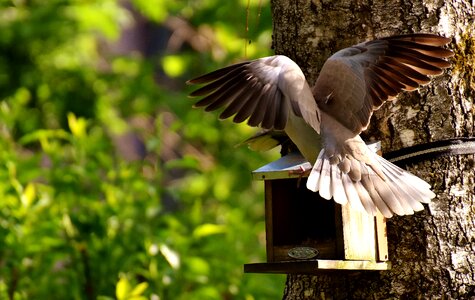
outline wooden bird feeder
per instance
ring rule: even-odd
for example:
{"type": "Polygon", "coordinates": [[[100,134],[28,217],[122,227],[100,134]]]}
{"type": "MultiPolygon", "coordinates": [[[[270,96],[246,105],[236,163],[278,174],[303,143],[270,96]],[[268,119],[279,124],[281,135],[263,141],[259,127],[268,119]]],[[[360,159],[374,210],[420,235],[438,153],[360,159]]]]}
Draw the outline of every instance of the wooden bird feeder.
{"type": "MultiPolygon", "coordinates": [[[[255,180],[263,180],[265,185],[265,215],[267,262],[261,263],[244,264],[244,273],[315,273],[332,270],[386,270],[390,269],[388,254],[386,230],[386,220],[382,215],[372,216],[365,213],[351,209],[350,205],[343,206],[331,201],[326,200],[306,188],[306,180],[309,173],[302,175],[299,170],[312,168],[310,164],[300,154],[292,153],[258,169],[252,173],[255,180]]],[[[380,143],[375,143],[370,146],[375,149],[380,148],[380,143]]]]}

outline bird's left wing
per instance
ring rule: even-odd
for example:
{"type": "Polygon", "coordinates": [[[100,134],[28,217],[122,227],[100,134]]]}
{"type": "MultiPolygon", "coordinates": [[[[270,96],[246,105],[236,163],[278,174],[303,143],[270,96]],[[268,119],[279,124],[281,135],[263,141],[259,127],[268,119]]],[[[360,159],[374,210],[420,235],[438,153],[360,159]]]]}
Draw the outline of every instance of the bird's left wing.
{"type": "Polygon", "coordinates": [[[443,70],[451,65],[445,58],[453,56],[453,52],[443,48],[451,39],[433,34],[410,34],[389,37],[362,43],[340,50],[329,58],[325,63],[320,73],[314,88],[314,92],[319,108],[331,116],[355,134],[359,134],[367,128],[372,113],[388,100],[393,100],[403,90],[412,91],[425,84],[430,82],[429,76],[442,74],[443,70]]]}
{"type": "Polygon", "coordinates": [[[285,129],[291,113],[304,119],[318,133],[320,129],[320,122],[317,105],[313,97],[312,92],[306,81],[305,77],[298,65],[286,56],[278,55],[235,64],[190,80],[186,83],[193,84],[205,84],[204,86],[191,93],[190,97],[205,96],[195,104],[194,107],[205,107],[206,112],[224,108],[219,117],[225,119],[233,116],[233,122],[240,123],[247,119],[250,126],[259,126],[265,129],[273,129],[280,130],[285,129]]]}

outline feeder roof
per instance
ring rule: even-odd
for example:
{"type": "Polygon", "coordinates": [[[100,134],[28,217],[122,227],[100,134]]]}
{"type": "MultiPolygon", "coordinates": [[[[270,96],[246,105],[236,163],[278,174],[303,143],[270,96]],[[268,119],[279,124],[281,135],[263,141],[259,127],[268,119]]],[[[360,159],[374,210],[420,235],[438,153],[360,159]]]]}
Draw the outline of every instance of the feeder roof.
{"type": "Polygon", "coordinates": [[[302,173],[302,170],[310,170],[312,166],[301,154],[294,152],[296,153],[291,153],[284,156],[279,159],[261,167],[258,169],[252,172],[253,180],[258,180],[286,179],[291,178],[306,177],[308,174],[308,172],[302,173]]]}
{"type": "MultiPolygon", "coordinates": [[[[254,180],[264,180],[283,179],[307,177],[312,166],[301,154],[297,152],[293,152],[286,155],[275,161],[263,166],[256,170],[252,171],[252,176],[254,180]]],[[[378,140],[378,142],[374,142],[366,145],[373,151],[376,152],[381,150],[381,144],[378,140]]]]}

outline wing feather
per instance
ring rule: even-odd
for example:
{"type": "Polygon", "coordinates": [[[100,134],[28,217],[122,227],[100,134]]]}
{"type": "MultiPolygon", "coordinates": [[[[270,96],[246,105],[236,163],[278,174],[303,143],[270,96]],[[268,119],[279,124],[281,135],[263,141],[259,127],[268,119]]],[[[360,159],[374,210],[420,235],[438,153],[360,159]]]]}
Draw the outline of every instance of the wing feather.
{"type": "Polygon", "coordinates": [[[262,123],[262,127],[266,128],[270,128],[275,127],[276,114],[277,110],[280,105],[280,103],[276,103],[276,99],[277,87],[276,85],[271,85],[268,92],[267,91],[266,95],[269,99],[269,100],[265,109],[264,110],[265,114],[262,123]]]}
{"type": "Polygon", "coordinates": [[[220,114],[219,119],[225,119],[235,115],[233,119],[234,123],[239,123],[247,119],[254,110],[258,102],[259,101],[253,101],[255,96],[253,92],[253,88],[257,86],[258,82],[255,78],[252,78],[248,85],[250,89],[244,89],[243,92],[239,94],[239,96],[235,98],[233,102],[226,107],[224,111],[220,114]]]}
{"type": "Polygon", "coordinates": [[[408,76],[403,74],[388,64],[381,64],[381,66],[374,66],[373,70],[381,76],[390,77],[392,77],[403,85],[404,85],[404,90],[410,91],[414,90],[419,87],[419,84],[408,76]]]}
{"type": "Polygon", "coordinates": [[[325,63],[317,80],[314,92],[317,103],[320,109],[334,118],[354,133],[357,134],[366,129],[373,111],[379,108],[385,102],[393,99],[403,90],[413,90],[429,82],[430,76],[439,75],[451,64],[445,59],[453,55],[453,51],[443,48],[451,39],[431,34],[409,34],[411,35],[394,36],[362,43],[339,51],[330,57],[325,63]],[[328,95],[332,96],[332,100],[328,102],[328,95]],[[368,102],[372,108],[368,111],[368,102]]]}
{"type": "MultiPolygon", "coordinates": [[[[259,94],[257,97],[258,101],[256,109],[255,109],[248,120],[248,125],[253,126],[259,126],[259,124],[263,122],[265,114],[266,114],[266,108],[271,100],[268,92],[271,88],[271,84],[267,83],[260,89],[259,94]]],[[[270,128],[272,127],[267,127],[261,126],[264,128],[270,128]]]]}
{"type": "Polygon", "coordinates": [[[243,90],[240,85],[240,81],[236,79],[236,81],[228,84],[221,89],[207,97],[213,98],[213,102],[205,107],[205,111],[213,111],[217,109],[227,105],[235,99],[239,97],[243,90]]]}
{"type": "Polygon", "coordinates": [[[289,117],[289,113],[290,111],[288,106],[288,102],[282,100],[282,94],[278,92],[276,92],[275,97],[276,97],[275,102],[277,106],[276,111],[276,118],[274,124],[274,128],[278,130],[282,130],[285,128],[286,122],[289,117]]]}
{"type": "MultiPolygon", "coordinates": [[[[196,90],[191,93],[190,94],[191,97],[203,96],[208,95],[220,88],[227,83],[232,82],[236,78],[238,74],[241,76],[244,74],[240,74],[245,70],[244,68],[241,64],[237,66],[230,66],[233,68],[226,68],[230,72],[226,75],[228,76],[218,78],[214,81],[211,81],[211,83],[200,88],[196,90]]],[[[192,83],[196,82],[191,80],[187,83],[192,83]]],[[[197,82],[201,82],[203,79],[199,80],[197,82]]]]}
{"type": "Polygon", "coordinates": [[[243,122],[247,119],[250,126],[259,126],[265,129],[284,129],[291,113],[303,118],[315,131],[320,132],[320,123],[317,105],[303,73],[300,69],[290,58],[280,55],[275,55],[232,65],[209,73],[187,81],[188,84],[201,84],[205,85],[191,93],[189,97],[204,97],[195,103],[194,107],[205,107],[205,111],[212,111],[224,108],[219,118],[225,119],[234,116],[233,121],[238,123],[243,122]]]}
{"type": "Polygon", "coordinates": [[[234,70],[238,69],[242,66],[246,65],[248,63],[246,62],[242,62],[240,63],[234,64],[211,72],[187,81],[187,84],[204,84],[208,83],[213,82],[216,80],[224,77],[234,70]]]}

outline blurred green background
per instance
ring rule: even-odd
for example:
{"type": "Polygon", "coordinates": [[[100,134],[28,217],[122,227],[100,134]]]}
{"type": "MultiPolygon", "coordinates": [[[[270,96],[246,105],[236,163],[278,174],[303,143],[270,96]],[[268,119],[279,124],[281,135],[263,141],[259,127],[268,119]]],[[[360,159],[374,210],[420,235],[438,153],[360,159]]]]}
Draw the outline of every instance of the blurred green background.
{"type": "Polygon", "coordinates": [[[237,1],[203,0],[178,1],[168,0],[0,0],[0,299],[277,299],[282,297],[285,277],[274,275],[243,274],[242,264],[265,260],[264,206],[262,182],[251,182],[250,171],[278,157],[278,152],[255,153],[244,147],[234,147],[256,131],[252,128],[217,119],[217,115],[191,108],[193,101],[186,96],[191,90],[184,82],[190,78],[245,58],[249,59],[270,54],[272,27],[268,0],[241,0],[237,1]]]}

